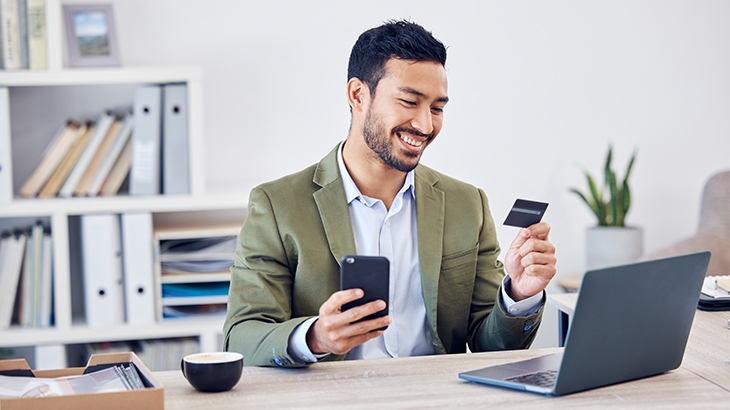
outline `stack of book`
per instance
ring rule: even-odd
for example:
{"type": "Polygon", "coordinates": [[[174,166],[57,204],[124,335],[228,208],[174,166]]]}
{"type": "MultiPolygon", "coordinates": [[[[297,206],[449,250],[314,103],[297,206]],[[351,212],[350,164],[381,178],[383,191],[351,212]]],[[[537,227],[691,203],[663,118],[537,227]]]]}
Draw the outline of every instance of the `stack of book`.
{"type": "Polygon", "coordinates": [[[129,195],[186,194],[191,193],[189,187],[187,89],[185,84],[139,86],[135,90],[133,110],[120,116],[105,111],[95,121],[81,122],[71,119],[59,128],[41,156],[39,163],[19,191],[20,195],[27,198],[110,196],[124,192],[127,185],[129,195]]]}
{"type": "Polygon", "coordinates": [[[96,122],[81,123],[71,120],[60,127],[43,154],[39,164],[20,190],[21,196],[29,198],[40,197],[40,198],[82,196],[115,195],[119,190],[131,167],[132,132],[134,124],[132,114],[127,114],[123,117],[117,117],[111,113],[107,112],[101,115],[96,122]]]}
{"type": "Polygon", "coordinates": [[[0,40],[1,44],[0,63],[0,68],[8,70],[21,69],[43,70],[47,69],[47,45],[45,0],[0,0],[0,40]]]}
{"type": "Polygon", "coordinates": [[[52,295],[52,244],[50,234],[46,232],[42,225],[38,224],[33,226],[29,232],[3,233],[0,242],[0,329],[5,329],[16,323],[23,327],[35,328],[51,326],[53,322],[52,295]]]}

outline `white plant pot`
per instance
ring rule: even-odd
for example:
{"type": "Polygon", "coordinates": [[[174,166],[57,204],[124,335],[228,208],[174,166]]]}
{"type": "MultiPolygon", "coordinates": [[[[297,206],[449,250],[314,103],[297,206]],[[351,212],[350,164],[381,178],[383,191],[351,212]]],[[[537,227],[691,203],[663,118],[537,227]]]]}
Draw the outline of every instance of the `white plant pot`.
{"type": "Polygon", "coordinates": [[[640,228],[630,227],[608,227],[601,226],[597,227],[588,228],[586,232],[586,270],[592,270],[631,263],[636,261],[643,255],[643,232],[640,228]]]}

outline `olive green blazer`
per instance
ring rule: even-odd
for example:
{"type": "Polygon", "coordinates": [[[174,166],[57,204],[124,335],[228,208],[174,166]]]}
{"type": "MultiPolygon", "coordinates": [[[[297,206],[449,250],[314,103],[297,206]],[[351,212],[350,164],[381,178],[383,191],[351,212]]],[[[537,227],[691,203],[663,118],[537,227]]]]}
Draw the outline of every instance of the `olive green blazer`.
{"type": "MultiPolygon", "coordinates": [[[[240,233],[232,273],[227,315],[224,327],[225,349],[242,353],[246,365],[271,366],[304,366],[287,351],[290,335],[297,325],[318,313],[319,308],[339,287],[339,262],[344,255],[356,253],[349,212],[336,158],[338,146],[319,163],[299,172],[254,188],[249,196],[248,214],[240,233]]],[[[465,352],[468,344],[471,351],[482,351],[527,348],[532,342],[542,316],[542,312],[526,317],[510,317],[504,311],[501,303],[496,303],[504,273],[503,264],[497,260],[500,250],[486,196],[482,190],[439,173],[419,164],[415,170],[416,213],[422,290],[434,348],[437,354],[465,352]]],[[[341,360],[343,356],[330,355],[326,360],[341,360]]]]}

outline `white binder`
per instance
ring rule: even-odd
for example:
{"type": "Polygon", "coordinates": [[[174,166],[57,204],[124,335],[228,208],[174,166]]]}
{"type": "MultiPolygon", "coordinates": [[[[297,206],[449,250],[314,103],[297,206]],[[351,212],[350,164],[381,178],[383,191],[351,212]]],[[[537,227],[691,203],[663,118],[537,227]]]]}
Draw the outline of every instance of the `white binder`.
{"type": "Polygon", "coordinates": [[[164,86],[163,110],[162,175],[162,193],[167,194],[190,194],[189,179],[189,152],[188,131],[187,84],[168,84],[164,86]]]}
{"type": "Polygon", "coordinates": [[[111,326],[124,323],[124,310],[122,256],[120,225],[120,217],[115,214],[88,214],[81,216],[81,231],[83,276],[85,303],[86,320],[89,327],[111,326]]]}
{"type": "Polygon", "coordinates": [[[155,195],[160,193],[161,131],[162,87],[154,85],[136,87],[134,97],[133,113],[135,120],[135,130],[132,136],[133,144],[133,155],[130,173],[130,195],[155,195]]]}
{"type": "Polygon", "coordinates": [[[9,93],[7,87],[0,87],[0,204],[5,204],[10,202],[13,197],[13,189],[11,153],[11,135],[10,118],[9,93]]]}
{"type": "Polygon", "coordinates": [[[154,287],[153,225],[151,213],[126,213],[121,215],[123,252],[124,282],[124,288],[126,312],[126,320],[128,324],[138,325],[145,324],[153,324],[155,320],[154,287]]]}

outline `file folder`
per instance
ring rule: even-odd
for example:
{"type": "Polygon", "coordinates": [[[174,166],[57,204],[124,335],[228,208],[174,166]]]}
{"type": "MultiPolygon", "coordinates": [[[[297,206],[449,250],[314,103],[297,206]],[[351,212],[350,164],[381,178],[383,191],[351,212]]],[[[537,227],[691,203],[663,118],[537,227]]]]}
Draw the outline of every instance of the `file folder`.
{"type": "Polygon", "coordinates": [[[155,195],[160,193],[161,131],[162,87],[157,85],[149,85],[135,88],[133,111],[135,119],[135,131],[132,137],[133,143],[133,153],[130,178],[130,195],[155,195]]]}
{"type": "Polygon", "coordinates": [[[189,181],[189,152],[188,129],[187,94],[187,84],[168,84],[164,86],[163,111],[163,119],[162,162],[163,166],[162,173],[162,193],[167,194],[190,194],[189,181]]]}
{"type": "Polygon", "coordinates": [[[87,214],[81,216],[81,231],[83,275],[86,321],[90,327],[112,326],[124,323],[124,299],[121,236],[119,215],[114,214],[87,214]]]}
{"type": "Polygon", "coordinates": [[[151,213],[126,213],[121,215],[123,252],[124,286],[126,313],[126,320],[128,324],[138,325],[143,324],[151,324],[155,323],[154,277],[153,234],[153,222],[151,213]]]}

